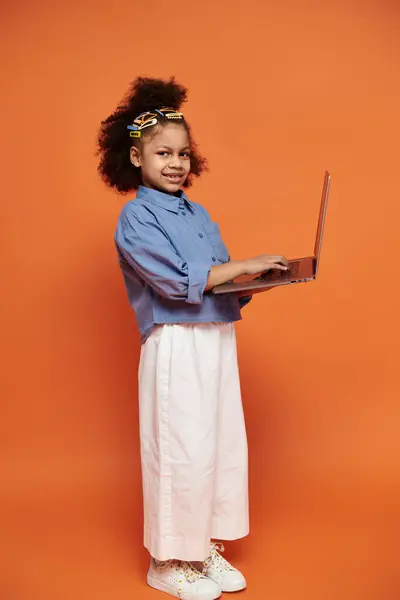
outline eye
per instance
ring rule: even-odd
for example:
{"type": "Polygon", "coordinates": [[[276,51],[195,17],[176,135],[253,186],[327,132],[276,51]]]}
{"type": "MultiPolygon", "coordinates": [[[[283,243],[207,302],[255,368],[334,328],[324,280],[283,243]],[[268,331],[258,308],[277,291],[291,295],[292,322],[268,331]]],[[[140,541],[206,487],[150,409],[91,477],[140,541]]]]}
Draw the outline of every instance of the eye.
{"type": "Polygon", "coordinates": [[[161,156],[168,156],[169,152],[167,151],[158,151],[157,154],[161,156]]]}
{"type": "Polygon", "coordinates": [[[182,152],[181,155],[182,156],[186,158],[190,158],[190,152],[182,152]]]}

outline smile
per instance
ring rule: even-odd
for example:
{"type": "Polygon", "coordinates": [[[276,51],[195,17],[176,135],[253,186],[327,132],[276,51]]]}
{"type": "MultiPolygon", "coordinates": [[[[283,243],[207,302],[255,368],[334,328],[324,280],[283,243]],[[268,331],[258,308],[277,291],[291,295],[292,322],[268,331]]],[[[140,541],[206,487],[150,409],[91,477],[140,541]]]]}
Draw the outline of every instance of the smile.
{"type": "Polygon", "coordinates": [[[184,176],[181,174],[164,174],[164,178],[165,177],[171,181],[175,182],[180,180],[184,176]]]}

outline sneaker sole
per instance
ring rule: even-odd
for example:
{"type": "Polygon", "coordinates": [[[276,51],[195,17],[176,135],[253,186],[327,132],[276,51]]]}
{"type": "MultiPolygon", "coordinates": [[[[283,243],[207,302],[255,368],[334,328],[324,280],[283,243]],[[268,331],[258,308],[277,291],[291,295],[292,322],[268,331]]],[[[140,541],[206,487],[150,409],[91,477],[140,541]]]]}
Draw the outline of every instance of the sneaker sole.
{"type": "MultiPolygon", "coordinates": [[[[149,586],[160,591],[167,593],[177,598],[181,598],[181,594],[177,590],[170,586],[164,583],[157,580],[149,575],[147,575],[147,582],[149,586]]],[[[221,592],[217,595],[211,596],[200,595],[192,596],[193,600],[216,600],[221,597],[221,592]]]]}
{"type": "Polygon", "coordinates": [[[240,584],[235,586],[225,586],[222,588],[222,592],[228,593],[231,592],[237,592],[246,589],[247,585],[245,582],[244,584],[240,584]]]}

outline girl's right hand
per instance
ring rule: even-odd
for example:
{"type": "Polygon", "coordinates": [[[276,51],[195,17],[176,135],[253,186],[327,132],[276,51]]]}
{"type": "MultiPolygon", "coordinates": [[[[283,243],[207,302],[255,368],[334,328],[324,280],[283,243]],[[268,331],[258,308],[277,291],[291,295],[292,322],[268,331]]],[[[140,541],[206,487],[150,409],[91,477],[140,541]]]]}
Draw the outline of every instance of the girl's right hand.
{"type": "Polygon", "coordinates": [[[247,275],[253,275],[265,272],[271,270],[278,270],[287,271],[288,267],[288,261],[285,257],[281,256],[271,255],[267,255],[263,254],[253,258],[248,259],[244,261],[245,273],[247,275]]]}

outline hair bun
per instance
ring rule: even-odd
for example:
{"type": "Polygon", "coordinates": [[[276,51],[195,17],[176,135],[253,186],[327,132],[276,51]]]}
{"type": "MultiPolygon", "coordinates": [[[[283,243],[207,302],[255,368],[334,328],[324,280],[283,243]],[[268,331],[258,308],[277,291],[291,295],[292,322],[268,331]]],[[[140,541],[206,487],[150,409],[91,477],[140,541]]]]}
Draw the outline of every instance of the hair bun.
{"type": "Polygon", "coordinates": [[[167,80],[151,78],[139,77],[132,82],[128,95],[129,99],[127,108],[133,113],[137,115],[158,108],[168,107],[179,111],[182,105],[187,99],[187,89],[176,82],[174,76],[167,80]]]}

